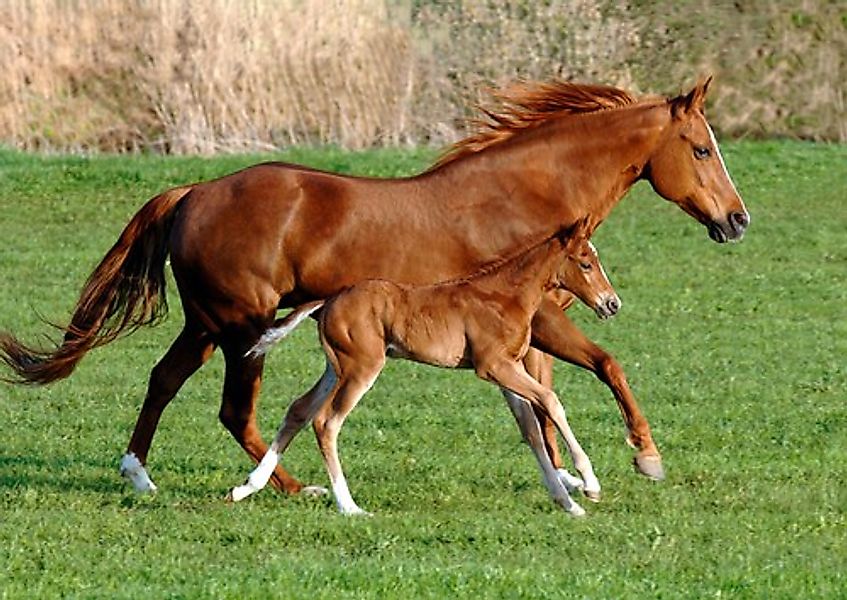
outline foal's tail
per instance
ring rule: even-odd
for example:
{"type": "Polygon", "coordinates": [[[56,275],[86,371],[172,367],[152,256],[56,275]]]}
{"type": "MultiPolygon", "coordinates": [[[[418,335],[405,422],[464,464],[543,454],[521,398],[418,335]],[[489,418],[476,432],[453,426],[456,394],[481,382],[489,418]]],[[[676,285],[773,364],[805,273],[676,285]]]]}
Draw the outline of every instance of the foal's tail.
{"type": "Polygon", "coordinates": [[[258,357],[267,353],[273,345],[280,341],[290,333],[304,320],[324,305],[327,300],[317,300],[300,305],[290,313],[284,317],[276,320],[273,324],[260,338],[256,343],[245,355],[248,357],[258,357]]]}
{"type": "Polygon", "coordinates": [[[9,333],[0,332],[0,359],[11,367],[17,377],[6,381],[29,384],[46,384],[69,376],[83,356],[90,350],[113,341],[124,333],[129,334],[141,326],[155,323],[167,313],[164,267],[168,249],[168,238],[177,205],[192,187],[182,187],[169,190],[148,201],[129,222],[116,242],[89,277],[81,293],[69,325],[61,328],[64,332],[62,343],[53,349],[40,349],[25,345],[9,333]]]}

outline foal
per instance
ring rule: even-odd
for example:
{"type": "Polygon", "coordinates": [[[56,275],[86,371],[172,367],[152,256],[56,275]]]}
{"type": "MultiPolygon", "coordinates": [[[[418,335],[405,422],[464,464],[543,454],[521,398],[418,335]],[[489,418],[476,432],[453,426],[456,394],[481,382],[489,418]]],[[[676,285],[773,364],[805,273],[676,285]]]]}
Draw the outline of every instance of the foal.
{"type": "Polygon", "coordinates": [[[526,439],[533,450],[552,498],[571,514],[580,516],[585,512],[568,494],[579,486],[591,498],[599,496],[600,486],[589,460],[568,425],[563,407],[554,393],[527,374],[522,362],[530,346],[530,321],[547,293],[555,289],[569,290],[604,319],[615,314],[621,303],[611,286],[588,239],[592,230],[586,219],[517,255],[500,261],[467,278],[428,286],[404,286],[381,280],[367,280],[346,289],[329,300],[303,304],[267,331],[248,354],[260,356],[313,312],[323,307],[319,317],[320,338],[327,358],[327,370],[311,390],[292,404],[272,445],[245,484],[232,489],[228,498],[236,502],[263,488],[293,437],[313,418],[317,440],[327,468],[338,507],[343,514],[363,513],[351,496],[338,458],[336,442],[343,421],[376,380],[388,355],[446,368],[474,368],[477,375],[502,387],[526,439]],[[538,407],[556,423],[583,481],[557,471],[548,456],[532,407],[538,407]]]}

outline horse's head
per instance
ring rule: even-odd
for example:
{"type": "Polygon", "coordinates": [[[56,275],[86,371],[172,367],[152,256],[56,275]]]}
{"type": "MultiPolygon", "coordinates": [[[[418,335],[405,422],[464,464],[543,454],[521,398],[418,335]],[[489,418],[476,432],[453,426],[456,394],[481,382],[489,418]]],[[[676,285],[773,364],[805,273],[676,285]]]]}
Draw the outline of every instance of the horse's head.
{"type": "Polygon", "coordinates": [[[740,240],[750,222],[750,217],[727,171],[712,130],[705,118],[703,109],[705,97],[711,78],[697,84],[691,92],[668,101],[672,119],[657,148],[647,163],[644,174],[659,195],[677,204],[686,212],[708,228],[709,236],[715,241],[721,243],[731,240],[740,240]]]}
{"type": "Polygon", "coordinates": [[[596,225],[589,222],[589,218],[585,217],[571,227],[566,229],[560,234],[564,249],[564,260],[560,262],[555,277],[555,285],[572,293],[595,312],[602,319],[614,316],[620,308],[621,302],[606,275],[595,248],[589,239],[596,225]]]}

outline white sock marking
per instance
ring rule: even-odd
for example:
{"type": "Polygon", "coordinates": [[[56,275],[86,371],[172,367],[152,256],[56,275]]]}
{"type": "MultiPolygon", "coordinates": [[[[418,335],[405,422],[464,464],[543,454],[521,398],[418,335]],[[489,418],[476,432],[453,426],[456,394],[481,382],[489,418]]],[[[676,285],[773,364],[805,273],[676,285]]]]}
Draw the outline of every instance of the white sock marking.
{"type": "Polygon", "coordinates": [[[230,492],[228,498],[234,502],[237,502],[261,490],[266,486],[278,463],[278,455],[273,449],[269,448],[259,464],[252,470],[244,484],[233,488],[230,492]]]}
{"type": "Polygon", "coordinates": [[[332,481],[332,489],[340,513],[347,515],[370,515],[358,506],[353,499],[348,488],[345,477],[342,473],[336,479],[332,481]]]}
{"type": "Polygon", "coordinates": [[[157,487],[150,478],[141,462],[134,453],[126,453],[121,460],[120,471],[121,475],[130,479],[136,491],[140,493],[151,493],[157,491],[157,487]]]}
{"type": "Polygon", "coordinates": [[[582,479],[569,473],[566,469],[561,468],[557,469],[558,477],[569,493],[573,493],[582,490],[585,484],[582,479]]]}

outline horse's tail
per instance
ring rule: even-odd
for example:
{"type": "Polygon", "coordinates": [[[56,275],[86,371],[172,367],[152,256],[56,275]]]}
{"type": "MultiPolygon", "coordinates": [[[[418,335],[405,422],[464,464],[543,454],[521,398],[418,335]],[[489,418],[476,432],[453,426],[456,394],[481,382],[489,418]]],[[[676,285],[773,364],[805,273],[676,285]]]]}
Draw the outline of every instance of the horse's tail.
{"type": "Polygon", "coordinates": [[[256,343],[245,355],[249,357],[258,357],[267,353],[271,347],[289,334],[304,320],[324,305],[327,300],[317,300],[300,305],[290,313],[284,317],[275,321],[272,325],[260,338],[256,343]]]}
{"type": "Polygon", "coordinates": [[[169,190],[150,200],[131,219],[114,245],[91,274],[82,290],[69,325],[60,329],[64,331],[63,342],[54,349],[41,349],[27,346],[8,333],[0,331],[0,359],[10,366],[18,378],[6,380],[17,383],[46,384],[69,376],[83,356],[91,349],[107,344],[123,334],[129,334],[141,326],[155,323],[167,313],[164,266],[168,250],[168,238],[177,205],[192,187],[182,187],[169,190]]]}

